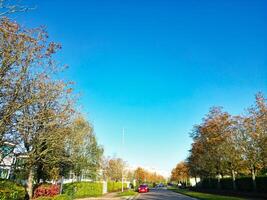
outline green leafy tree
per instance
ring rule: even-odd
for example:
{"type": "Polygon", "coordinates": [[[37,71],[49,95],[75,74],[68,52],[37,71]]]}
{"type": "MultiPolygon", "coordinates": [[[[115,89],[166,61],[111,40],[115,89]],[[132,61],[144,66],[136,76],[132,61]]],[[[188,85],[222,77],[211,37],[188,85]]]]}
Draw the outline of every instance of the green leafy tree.
{"type": "Polygon", "coordinates": [[[67,139],[66,144],[67,150],[71,159],[72,166],[71,170],[75,173],[77,180],[80,180],[82,175],[94,180],[98,178],[103,154],[103,149],[97,142],[95,134],[94,134],[92,126],[87,122],[83,116],[79,116],[75,118],[70,128],[71,133],[67,139]]]}

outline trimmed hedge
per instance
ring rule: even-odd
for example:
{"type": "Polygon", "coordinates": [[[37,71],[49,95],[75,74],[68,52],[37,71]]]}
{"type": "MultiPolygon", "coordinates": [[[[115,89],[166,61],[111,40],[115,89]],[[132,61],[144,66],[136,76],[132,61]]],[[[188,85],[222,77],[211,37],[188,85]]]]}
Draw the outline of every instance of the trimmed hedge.
{"type": "Polygon", "coordinates": [[[75,182],[73,183],[68,183],[63,185],[63,193],[74,198],[95,197],[100,196],[103,194],[103,185],[102,183],[84,182],[75,182]]]}
{"type": "Polygon", "coordinates": [[[61,195],[57,195],[53,197],[40,197],[34,200],[71,200],[73,199],[69,196],[65,194],[61,195]]]}
{"type": "Polygon", "coordinates": [[[253,191],[253,182],[251,177],[239,177],[241,178],[237,178],[236,181],[237,190],[241,191],[245,191],[248,192],[253,191]]]}
{"type": "Polygon", "coordinates": [[[267,178],[266,176],[262,176],[260,177],[256,177],[256,180],[257,190],[264,193],[267,193],[267,178]]]}
{"type": "Polygon", "coordinates": [[[3,200],[24,200],[26,196],[26,191],[24,187],[16,183],[9,180],[0,180],[0,199],[3,200]]]}
{"type": "MultiPolygon", "coordinates": [[[[109,181],[107,184],[108,192],[115,192],[120,191],[122,187],[122,182],[113,182],[109,181]]],[[[125,186],[123,186],[126,190],[127,187],[127,184],[125,183],[123,185],[125,186]]]]}
{"type": "Polygon", "coordinates": [[[63,195],[58,195],[53,197],[53,200],[71,200],[73,199],[69,196],[65,194],[61,194],[63,195]]]}
{"type": "Polygon", "coordinates": [[[35,200],[53,200],[53,198],[51,197],[41,197],[34,199],[35,200]]]}
{"type": "Polygon", "coordinates": [[[232,190],[233,188],[233,180],[230,178],[224,178],[222,179],[221,180],[221,184],[220,182],[221,186],[221,189],[228,190],[232,190]]]}
{"type": "MultiPolygon", "coordinates": [[[[237,178],[236,179],[236,187],[237,191],[248,192],[254,191],[253,190],[253,182],[251,177],[239,177],[237,178]]],[[[263,176],[259,177],[256,177],[256,187],[258,192],[267,193],[267,176],[263,176]]],[[[206,178],[208,179],[203,179],[201,183],[201,187],[205,189],[218,189],[218,184],[217,179],[213,178],[210,179],[206,178]]],[[[233,190],[233,183],[231,178],[223,178],[220,183],[221,189],[226,190],[233,190]]]]}
{"type": "Polygon", "coordinates": [[[207,179],[203,179],[201,183],[201,187],[207,189],[217,189],[217,179],[211,178],[205,178],[207,179]]]}

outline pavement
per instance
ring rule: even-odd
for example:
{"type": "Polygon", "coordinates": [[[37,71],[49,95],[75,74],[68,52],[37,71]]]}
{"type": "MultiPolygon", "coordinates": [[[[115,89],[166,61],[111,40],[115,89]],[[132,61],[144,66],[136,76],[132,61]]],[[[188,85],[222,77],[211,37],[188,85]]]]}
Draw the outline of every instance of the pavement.
{"type": "Polygon", "coordinates": [[[197,199],[193,198],[177,193],[170,191],[166,189],[151,189],[150,192],[146,193],[139,194],[135,199],[136,200],[195,200],[197,199]]]}

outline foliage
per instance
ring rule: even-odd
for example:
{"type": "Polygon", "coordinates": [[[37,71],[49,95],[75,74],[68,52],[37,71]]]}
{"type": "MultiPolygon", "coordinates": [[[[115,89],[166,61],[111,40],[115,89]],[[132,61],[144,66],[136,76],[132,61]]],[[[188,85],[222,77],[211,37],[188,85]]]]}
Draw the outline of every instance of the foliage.
{"type": "Polygon", "coordinates": [[[53,197],[40,197],[36,199],[34,200],[53,200],[53,197]]]}
{"type": "Polygon", "coordinates": [[[190,175],[196,177],[217,179],[217,184],[212,184],[220,188],[231,188],[229,185],[230,180],[220,180],[224,176],[230,176],[232,180],[232,187],[234,189],[243,188],[243,190],[251,190],[251,183],[253,187],[253,191],[257,189],[256,176],[264,173],[267,163],[266,158],[267,160],[267,106],[266,101],[262,93],[258,93],[255,98],[256,100],[254,105],[248,109],[246,115],[240,116],[232,116],[228,113],[223,111],[221,107],[213,107],[205,117],[200,125],[195,125],[191,135],[193,139],[193,143],[190,151],[190,155],[187,160],[190,175]],[[250,175],[252,180],[248,181],[245,189],[245,185],[241,186],[244,182],[236,179],[243,175],[250,175]]]}
{"type": "Polygon", "coordinates": [[[53,56],[60,47],[57,43],[47,41],[48,35],[43,28],[33,29],[22,28],[19,24],[3,17],[0,21],[0,87],[0,147],[6,141],[14,143],[17,153],[25,156],[28,178],[27,190],[31,199],[33,181],[35,173],[38,181],[53,177],[50,172],[55,172],[54,167],[59,173],[61,168],[65,166],[68,161],[68,157],[65,151],[65,147],[62,143],[69,132],[68,129],[74,110],[72,109],[73,105],[72,90],[69,83],[55,79],[55,75],[63,68],[56,65],[53,56]]]}
{"type": "Polygon", "coordinates": [[[86,182],[76,182],[72,183],[68,183],[63,185],[63,193],[74,198],[78,198],[93,197],[101,196],[103,193],[103,185],[102,183],[86,182]]]}
{"type": "Polygon", "coordinates": [[[10,1],[6,0],[0,0],[0,17],[1,17],[11,14],[18,12],[23,12],[33,9],[26,6],[17,4],[10,4],[10,1]]]}
{"type": "Polygon", "coordinates": [[[76,118],[74,120],[70,127],[70,134],[67,138],[66,143],[67,150],[69,154],[72,165],[71,169],[79,180],[81,176],[91,179],[95,180],[97,178],[99,169],[100,169],[103,152],[103,149],[97,142],[95,135],[94,136],[92,125],[87,122],[84,117],[80,115],[76,118]]]}
{"type": "Polygon", "coordinates": [[[57,195],[53,197],[53,200],[71,200],[73,199],[69,196],[65,194],[61,194],[63,195],[57,195]]]}
{"type": "MultiPolygon", "coordinates": [[[[108,181],[107,185],[108,191],[109,192],[116,192],[121,190],[122,188],[122,182],[108,181]]],[[[125,188],[127,188],[127,184],[125,182],[123,185],[123,188],[127,189],[125,188]]]]}
{"type": "Polygon", "coordinates": [[[187,183],[187,181],[189,178],[189,170],[187,164],[185,162],[181,162],[176,165],[176,167],[172,170],[171,177],[171,181],[173,181],[187,183]]]}
{"type": "Polygon", "coordinates": [[[59,194],[60,190],[60,189],[59,185],[44,184],[40,184],[42,185],[37,186],[35,190],[34,191],[34,198],[42,197],[45,196],[52,197],[59,194]]]}
{"type": "MultiPolygon", "coordinates": [[[[236,190],[240,191],[249,192],[254,190],[253,185],[253,180],[250,178],[252,177],[239,177],[235,179],[236,183],[236,190]]],[[[257,192],[266,193],[267,191],[266,182],[267,184],[267,177],[265,176],[259,176],[261,177],[256,177],[257,192]]],[[[206,178],[202,180],[201,185],[202,188],[210,189],[214,189],[217,188],[217,179],[215,178],[206,178]]],[[[221,180],[221,189],[228,190],[233,190],[233,180],[230,178],[224,178],[222,179],[221,180]]]]}
{"type": "Polygon", "coordinates": [[[111,158],[113,159],[108,159],[105,164],[104,169],[105,177],[109,180],[118,182],[119,181],[122,179],[122,175],[125,174],[125,169],[126,163],[120,158],[111,158]]]}
{"type": "Polygon", "coordinates": [[[0,199],[3,200],[24,200],[26,196],[26,191],[24,187],[14,182],[7,180],[0,180],[0,199]]]}
{"type": "Polygon", "coordinates": [[[156,183],[165,182],[165,181],[164,177],[160,175],[155,172],[151,172],[140,167],[139,167],[135,170],[134,174],[135,178],[136,179],[138,184],[147,183],[156,183]]]}
{"type": "Polygon", "coordinates": [[[39,197],[34,200],[71,200],[73,199],[69,196],[64,194],[60,195],[58,195],[51,197],[39,197]]]}

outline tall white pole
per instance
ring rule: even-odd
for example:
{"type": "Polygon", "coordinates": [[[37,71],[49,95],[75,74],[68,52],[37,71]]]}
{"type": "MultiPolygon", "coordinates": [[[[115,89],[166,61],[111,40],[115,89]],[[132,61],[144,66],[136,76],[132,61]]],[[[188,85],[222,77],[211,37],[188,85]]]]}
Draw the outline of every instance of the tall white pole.
{"type": "MultiPolygon", "coordinates": [[[[124,135],[125,133],[124,133],[124,128],[122,129],[122,148],[121,151],[122,151],[122,157],[123,157],[124,135]]],[[[124,191],[124,188],[123,188],[123,175],[124,175],[123,172],[125,170],[123,169],[123,163],[122,163],[122,189],[121,189],[122,190],[122,193],[124,191]]],[[[123,158],[122,158],[123,159],[123,158]]],[[[123,162],[123,161],[122,161],[123,162]]]]}

